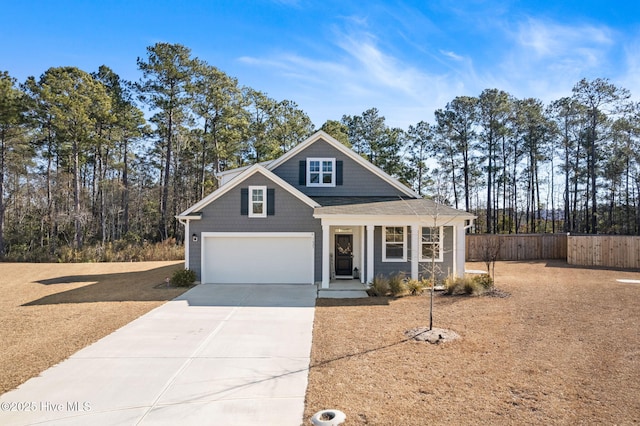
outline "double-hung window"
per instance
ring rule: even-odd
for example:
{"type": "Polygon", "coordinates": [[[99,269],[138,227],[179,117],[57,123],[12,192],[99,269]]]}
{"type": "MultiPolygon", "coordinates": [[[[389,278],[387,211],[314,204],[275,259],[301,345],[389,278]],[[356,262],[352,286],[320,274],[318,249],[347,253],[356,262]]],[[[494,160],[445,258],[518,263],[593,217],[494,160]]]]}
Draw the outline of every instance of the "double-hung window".
{"type": "Polygon", "coordinates": [[[443,227],[421,227],[421,242],[420,261],[430,261],[443,262],[443,252],[442,248],[443,238],[443,227]]]}
{"type": "Polygon", "coordinates": [[[267,217],[267,193],[266,186],[249,186],[249,201],[249,206],[248,213],[249,217],[267,217]]]}
{"type": "Polygon", "coordinates": [[[336,162],[335,158],[307,158],[307,186],[325,186],[332,187],[336,186],[336,162]]]}
{"type": "Polygon", "coordinates": [[[399,226],[401,227],[383,227],[382,231],[383,233],[383,252],[382,261],[387,262],[404,262],[407,258],[407,236],[406,227],[399,226]]]}

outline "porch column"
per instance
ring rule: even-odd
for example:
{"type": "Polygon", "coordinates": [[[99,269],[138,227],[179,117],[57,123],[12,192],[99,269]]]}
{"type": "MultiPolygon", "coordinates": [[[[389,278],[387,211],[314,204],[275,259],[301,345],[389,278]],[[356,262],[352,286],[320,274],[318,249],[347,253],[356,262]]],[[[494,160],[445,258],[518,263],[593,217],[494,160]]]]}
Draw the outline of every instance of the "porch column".
{"type": "Polygon", "coordinates": [[[365,249],[366,245],[365,238],[365,227],[361,226],[359,231],[360,237],[360,263],[359,267],[360,271],[360,280],[362,284],[366,284],[365,269],[366,265],[365,264],[365,249]]]}
{"type": "Polygon", "coordinates": [[[412,224],[411,227],[411,278],[417,280],[418,280],[419,276],[419,255],[420,245],[419,224],[412,224]]]}
{"type": "Polygon", "coordinates": [[[371,225],[366,226],[367,239],[366,244],[367,242],[367,273],[366,278],[367,282],[372,282],[374,277],[374,232],[375,226],[371,225]]]}
{"type": "Polygon", "coordinates": [[[466,240],[464,223],[454,225],[454,241],[453,272],[454,276],[461,277],[464,275],[466,253],[465,252],[465,238],[466,240]]]}
{"type": "Polygon", "coordinates": [[[330,226],[323,224],[322,227],[322,281],[321,288],[329,288],[330,278],[330,226]]]}

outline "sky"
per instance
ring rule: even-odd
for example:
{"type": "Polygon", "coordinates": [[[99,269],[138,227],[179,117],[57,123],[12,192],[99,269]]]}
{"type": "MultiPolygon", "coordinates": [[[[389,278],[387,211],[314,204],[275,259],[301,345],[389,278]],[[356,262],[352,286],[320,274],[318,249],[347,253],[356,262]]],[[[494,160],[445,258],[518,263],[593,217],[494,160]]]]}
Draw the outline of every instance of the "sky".
{"type": "Polygon", "coordinates": [[[147,58],[146,48],[158,42],[179,43],[191,49],[193,55],[238,79],[239,84],[261,91],[277,101],[292,100],[307,113],[318,129],[326,120],[340,120],[343,115],[359,115],[371,107],[377,108],[388,126],[405,129],[422,121],[433,123],[433,113],[458,96],[478,96],[484,89],[499,88],[518,98],[536,97],[547,103],[571,94],[572,87],[582,79],[604,78],[631,91],[633,100],[640,100],[640,3],[636,0],[589,1],[535,0],[520,1],[442,0],[405,1],[383,0],[358,1],[266,0],[229,1],[215,0],[168,1],[162,0],[0,0],[0,71],[7,71],[21,83],[29,76],[38,77],[50,67],[73,66],[94,73],[100,65],[107,65],[124,79],[136,81],[142,77],[135,60],[147,58]]]}

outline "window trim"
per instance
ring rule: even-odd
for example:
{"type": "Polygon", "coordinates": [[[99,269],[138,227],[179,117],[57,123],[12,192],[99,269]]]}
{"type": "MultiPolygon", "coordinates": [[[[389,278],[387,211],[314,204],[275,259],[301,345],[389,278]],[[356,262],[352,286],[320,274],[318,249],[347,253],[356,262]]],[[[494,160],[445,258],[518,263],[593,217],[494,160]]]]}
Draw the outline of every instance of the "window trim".
{"type": "Polygon", "coordinates": [[[424,226],[420,227],[419,234],[419,262],[431,262],[432,258],[423,256],[423,247],[425,244],[432,245],[439,245],[438,256],[433,259],[436,262],[443,262],[444,258],[444,226],[424,226]],[[438,228],[439,232],[438,241],[436,242],[427,242],[423,241],[423,229],[429,229],[438,228]]]}
{"type": "MultiPolygon", "coordinates": [[[[407,248],[408,244],[407,230],[407,226],[382,226],[382,262],[407,262],[407,248]],[[387,258],[387,246],[390,242],[386,240],[387,228],[402,228],[403,232],[403,242],[402,240],[403,248],[403,253],[402,258],[387,258]]],[[[392,243],[398,243],[396,242],[391,242],[392,243]]]]}
{"type": "Polygon", "coordinates": [[[336,158],[328,158],[315,157],[311,158],[306,158],[306,187],[335,187],[337,175],[336,174],[336,158]],[[320,165],[320,171],[318,172],[320,175],[318,183],[311,183],[311,162],[315,162],[317,161],[320,165]],[[323,163],[327,163],[327,162],[331,163],[331,183],[326,183],[322,182],[323,174],[327,174],[322,172],[323,163]]]}
{"type": "Polygon", "coordinates": [[[267,186],[248,186],[248,216],[251,218],[267,218],[267,186]],[[253,208],[254,204],[253,195],[253,190],[258,190],[262,191],[262,213],[254,213],[253,208]]]}

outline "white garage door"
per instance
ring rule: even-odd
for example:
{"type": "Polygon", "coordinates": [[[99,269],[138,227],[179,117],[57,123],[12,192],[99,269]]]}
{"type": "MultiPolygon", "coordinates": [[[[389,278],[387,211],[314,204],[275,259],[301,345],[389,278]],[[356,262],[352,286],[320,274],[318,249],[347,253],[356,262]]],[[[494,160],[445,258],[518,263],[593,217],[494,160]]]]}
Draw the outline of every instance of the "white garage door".
{"type": "Polygon", "coordinates": [[[203,233],[202,272],[202,283],[252,283],[314,284],[314,233],[203,233]]]}

